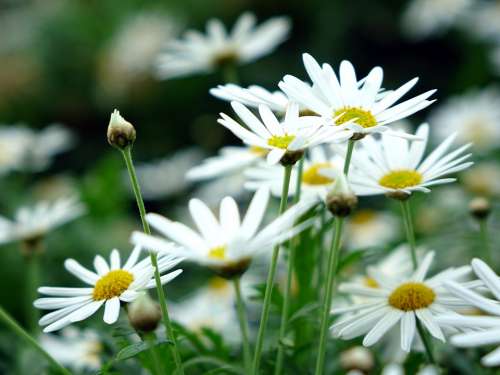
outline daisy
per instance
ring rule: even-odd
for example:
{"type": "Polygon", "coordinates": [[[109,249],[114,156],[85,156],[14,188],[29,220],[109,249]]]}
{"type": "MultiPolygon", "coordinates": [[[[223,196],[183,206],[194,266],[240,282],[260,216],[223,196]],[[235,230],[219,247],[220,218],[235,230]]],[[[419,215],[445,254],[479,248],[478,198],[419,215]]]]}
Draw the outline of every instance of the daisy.
{"type": "MultiPolygon", "coordinates": [[[[314,198],[324,200],[329,191],[331,191],[337,175],[343,168],[343,159],[337,156],[329,156],[321,146],[310,148],[308,156],[304,158],[301,187],[302,196],[308,198],[314,198]]],[[[245,188],[254,191],[263,186],[268,187],[274,196],[281,197],[282,184],[284,171],[282,167],[275,165],[270,165],[262,164],[253,168],[249,168],[245,173],[247,180],[245,184],[245,188]]],[[[298,170],[293,169],[291,175],[290,182],[289,195],[293,196],[296,190],[298,170]]]]}
{"type": "Polygon", "coordinates": [[[324,143],[345,141],[350,137],[350,133],[340,128],[327,127],[321,126],[322,118],[315,116],[299,116],[299,108],[297,104],[293,103],[289,105],[284,119],[281,123],[266,105],[259,105],[260,120],[246,107],[240,103],[233,101],[231,105],[235,112],[250,130],[244,127],[222,112],[218,122],[227,128],[249,146],[255,146],[269,151],[267,155],[268,164],[275,164],[288,158],[297,153],[301,153],[306,149],[324,143]]]}
{"type": "Polygon", "coordinates": [[[237,204],[232,197],[225,197],[220,204],[220,217],[218,221],[211,210],[199,199],[191,199],[189,206],[192,217],[199,231],[199,234],[180,222],[175,222],[157,214],[150,213],[145,217],[151,226],[163,235],[186,249],[181,250],[164,239],[139,232],[134,232],[132,236],[132,242],[148,248],[173,254],[181,254],[187,259],[211,268],[228,278],[242,274],[249,266],[252,258],[287,240],[310,225],[310,220],[294,228],[295,221],[315,204],[314,200],[303,201],[289,209],[285,213],[263,228],[258,230],[265,214],[269,198],[269,191],[263,187],[256,192],[242,221],[241,221],[237,204]]]}
{"type": "Polygon", "coordinates": [[[463,153],[472,145],[468,144],[446,154],[456,137],[456,132],[450,135],[427,157],[423,159],[424,152],[427,144],[429,128],[427,124],[423,124],[416,130],[416,136],[424,141],[411,141],[402,138],[383,135],[379,141],[369,138],[360,141],[363,147],[357,149],[353,156],[352,162],[355,167],[350,176],[350,181],[355,191],[359,195],[386,194],[393,197],[408,197],[413,191],[430,192],[429,186],[454,182],[455,178],[442,178],[443,176],[461,171],[471,166],[473,162],[465,162],[472,155],[463,153]]]}
{"type": "Polygon", "coordinates": [[[156,67],[158,76],[163,79],[179,77],[199,73],[208,73],[213,71],[217,68],[233,64],[243,64],[252,62],[271,52],[288,37],[291,22],[285,17],[274,17],[256,27],[256,19],[254,15],[248,12],[241,15],[235,24],[232,32],[228,34],[224,26],[220,20],[214,19],[208,21],[205,35],[197,31],[190,30],[185,35],[184,39],[168,42],[165,49],[158,57],[156,67]]]}
{"type": "Polygon", "coordinates": [[[70,367],[76,371],[89,370],[96,371],[100,369],[102,362],[100,356],[103,352],[104,347],[98,335],[95,331],[89,329],[79,330],[73,327],[67,327],[62,330],[60,335],[48,334],[42,334],[39,339],[40,344],[52,357],[65,366],[70,367]]]}
{"type": "MultiPolygon", "coordinates": [[[[112,324],[116,322],[119,316],[121,302],[131,302],[137,298],[143,290],[155,287],[154,270],[149,257],[138,262],[142,248],[136,246],[126,262],[122,266],[119,251],[115,249],[111,252],[109,264],[102,256],[98,255],[94,258],[94,267],[96,272],[86,269],[73,259],[67,259],[64,264],[67,270],[82,281],[91,286],[83,288],[49,287],[39,287],[38,292],[49,297],[40,298],[34,301],[34,307],[45,310],[56,310],[47,314],[40,319],[39,324],[45,327],[43,332],[50,332],[58,330],[70,324],[84,320],[95,313],[104,304],[105,308],[103,319],[105,323],[112,324]]],[[[172,268],[183,259],[167,255],[158,258],[158,271],[162,273],[172,268]]],[[[177,277],[183,270],[179,269],[161,276],[161,283],[165,284],[177,277]]]]}
{"type": "Polygon", "coordinates": [[[363,84],[359,86],[354,68],[350,62],[342,61],[339,72],[340,81],[331,66],[325,63],[322,67],[310,54],[303,54],[304,66],[314,86],[287,74],[278,85],[289,98],[324,118],[327,124],[345,127],[356,133],[362,135],[370,133],[388,131],[387,125],[407,117],[416,112],[429,106],[434,100],[427,100],[436,90],[431,90],[399,104],[393,105],[417,83],[417,77],[397,89],[387,93],[381,97],[378,94],[382,85],[383,71],[380,67],[373,68],[364,80],[363,84]]]}
{"type": "Polygon", "coordinates": [[[500,122],[500,108],[498,104],[500,101],[500,91],[494,88],[490,88],[479,91],[472,91],[460,96],[455,97],[439,107],[430,117],[430,121],[433,125],[433,135],[439,140],[445,139],[450,133],[455,131],[458,133],[457,140],[460,142],[472,142],[475,149],[479,151],[486,151],[500,147],[500,129],[498,125],[500,122]]]}
{"type": "Polygon", "coordinates": [[[332,329],[334,335],[346,340],[364,335],[363,346],[370,346],[376,343],[399,322],[401,327],[401,335],[400,342],[402,350],[409,352],[415,336],[417,318],[433,337],[444,342],[445,338],[441,329],[435,318],[436,314],[450,311],[465,304],[461,300],[452,296],[443,286],[444,280],[456,280],[462,278],[470,272],[470,267],[452,268],[445,270],[430,278],[425,278],[434,257],[434,252],[429,252],[423,259],[416,271],[409,277],[388,277],[381,274],[371,275],[377,284],[376,288],[349,283],[340,284],[339,290],[353,296],[363,296],[371,299],[345,308],[332,309],[333,314],[350,313],[333,324],[332,329]]]}
{"type": "Polygon", "coordinates": [[[52,202],[44,201],[39,202],[35,205],[30,207],[27,206],[19,208],[15,214],[12,221],[0,215],[0,244],[18,241],[22,241],[29,242],[38,240],[45,236],[48,232],[77,218],[85,213],[85,207],[79,200],[73,197],[61,198],[52,202]]]}
{"type": "MultiPolygon", "coordinates": [[[[437,317],[439,324],[455,327],[462,329],[470,329],[472,331],[455,335],[451,339],[451,343],[456,346],[466,348],[496,344],[500,344],[500,278],[486,263],[479,259],[475,258],[471,263],[472,268],[477,277],[482,281],[493,298],[489,298],[479,294],[465,286],[451,280],[445,281],[444,285],[452,294],[477,308],[481,311],[488,314],[483,316],[468,316],[443,314],[437,317]]],[[[499,347],[481,359],[481,363],[485,366],[500,366],[500,347],[499,347]]]]}
{"type": "Polygon", "coordinates": [[[400,232],[399,221],[391,212],[382,212],[369,209],[361,209],[351,214],[345,228],[345,240],[348,244],[347,248],[358,249],[383,246],[396,239],[400,232]]]}

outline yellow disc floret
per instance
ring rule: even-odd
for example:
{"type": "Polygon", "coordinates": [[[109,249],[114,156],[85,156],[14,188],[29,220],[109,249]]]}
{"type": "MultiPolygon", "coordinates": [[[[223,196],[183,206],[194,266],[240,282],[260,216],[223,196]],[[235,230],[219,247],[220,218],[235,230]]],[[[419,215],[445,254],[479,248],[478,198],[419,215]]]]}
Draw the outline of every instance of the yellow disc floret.
{"type": "Polygon", "coordinates": [[[370,277],[365,277],[363,280],[364,285],[370,288],[379,288],[380,286],[376,280],[374,278],[370,277]]]}
{"type": "Polygon", "coordinates": [[[377,214],[373,210],[365,209],[364,210],[360,210],[353,214],[350,218],[351,223],[358,225],[369,223],[373,221],[377,218],[377,214]]]}
{"type": "Polygon", "coordinates": [[[282,136],[278,136],[274,135],[268,139],[267,143],[271,146],[278,148],[285,149],[287,149],[291,142],[295,139],[295,135],[288,135],[286,134],[282,136]]]}
{"type": "Polygon", "coordinates": [[[219,260],[223,260],[225,259],[226,247],[225,245],[221,245],[223,246],[218,246],[213,248],[209,250],[208,255],[209,258],[211,258],[219,260]]]}
{"type": "Polygon", "coordinates": [[[320,169],[330,168],[333,166],[329,163],[315,163],[304,171],[302,177],[302,183],[309,185],[325,185],[333,183],[334,181],[333,179],[326,177],[320,174],[320,169]]]}
{"type": "Polygon", "coordinates": [[[333,113],[333,117],[335,120],[335,125],[341,125],[352,120],[355,123],[365,128],[369,128],[377,125],[377,121],[374,115],[370,111],[364,110],[358,107],[351,107],[347,106],[349,107],[344,107],[337,110],[333,113]]]}
{"type": "Polygon", "coordinates": [[[95,285],[92,296],[95,301],[112,299],[111,298],[120,296],[124,291],[126,291],[135,278],[129,271],[118,269],[109,272],[98,280],[95,285]]]}
{"type": "Polygon", "coordinates": [[[268,152],[268,150],[264,148],[256,146],[252,146],[249,148],[249,152],[252,154],[260,156],[266,156],[268,152]]]}
{"type": "Polygon", "coordinates": [[[419,282],[407,282],[396,288],[390,295],[388,301],[391,306],[403,311],[412,311],[428,307],[433,303],[436,297],[435,293],[431,288],[424,284],[419,282]]]}
{"type": "Polygon", "coordinates": [[[395,189],[401,189],[409,187],[415,186],[421,183],[423,179],[422,175],[418,172],[414,170],[396,170],[388,173],[381,177],[379,181],[379,184],[384,187],[395,189]]]}

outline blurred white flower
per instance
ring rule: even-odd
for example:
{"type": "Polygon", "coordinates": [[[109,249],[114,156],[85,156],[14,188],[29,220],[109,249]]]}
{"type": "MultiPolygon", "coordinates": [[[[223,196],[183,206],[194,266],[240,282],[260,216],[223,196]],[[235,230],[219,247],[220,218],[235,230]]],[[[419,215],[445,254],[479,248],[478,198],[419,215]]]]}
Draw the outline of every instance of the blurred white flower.
{"type": "Polygon", "coordinates": [[[100,369],[102,363],[100,356],[103,351],[103,345],[98,335],[95,331],[88,329],[80,330],[73,327],[67,327],[62,330],[60,335],[48,334],[42,334],[39,339],[40,344],[50,355],[64,366],[71,368],[76,371],[89,370],[96,371],[100,369]]]}
{"type": "Polygon", "coordinates": [[[486,151],[500,146],[500,91],[495,88],[490,88],[477,91],[471,91],[462,95],[450,99],[431,114],[430,121],[432,125],[433,135],[440,141],[448,137],[450,133],[457,132],[457,140],[461,143],[467,143],[472,142],[475,150],[480,151],[486,151]]]}
{"type": "Polygon", "coordinates": [[[496,197],[500,196],[500,164],[494,161],[485,161],[477,164],[463,173],[461,179],[462,183],[466,190],[476,195],[487,197],[496,197]]]}
{"type": "Polygon", "coordinates": [[[216,19],[208,20],[206,28],[206,35],[194,30],[190,30],[185,33],[184,38],[167,43],[164,51],[159,54],[156,65],[157,75],[162,79],[167,79],[199,73],[208,73],[219,67],[231,64],[242,64],[251,62],[271,52],[288,37],[291,22],[285,17],[274,17],[256,27],[256,19],[253,14],[248,12],[241,15],[236,22],[231,33],[228,33],[220,20],[216,19]]]}
{"type": "Polygon", "coordinates": [[[500,37],[500,4],[496,1],[476,1],[475,5],[469,15],[469,26],[467,30],[481,38],[483,38],[487,40],[498,41],[500,37]]]}
{"type": "Polygon", "coordinates": [[[50,231],[71,221],[77,218],[85,213],[85,207],[77,198],[73,197],[61,198],[52,202],[46,201],[42,201],[33,206],[27,206],[19,208],[16,212],[12,221],[0,215],[0,244],[16,241],[30,241],[39,239],[45,235],[50,231]]]}
{"type": "Polygon", "coordinates": [[[345,240],[348,244],[347,248],[357,249],[382,246],[394,240],[400,233],[399,219],[389,212],[383,212],[367,209],[362,209],[352,213],[346,224],[345,233],[345,240]]]}
{"type": "MultiPolygon", "coordinates": [[[[136,171],[144,199],[153,200],[166,198],[183,192],[192,184],[186,177],[186,172],[195,165],[202,159],[202,154],[200,150],[191,148],[182,150],[162,159],[145,163],[138,163],[136,166],[136,171]]],[[[128,174],[124,174],[123,180],[129,187],[128,174]]]]}
{"type": "Polygon", "coordinates": [[[51,125],[41,130],[36,130],[20,125],[13,126],[0,126],[0,176],[14,170],[19,171],[40,171],[48,168],[51,163],[54,156],[69,149],[73,144],[73,136],[67,129],[60,125],[51,125]]]}
{"type": "Polygon", "coordinates": [[[471,7],[474,3],[474,0],[412,0],[403,15],[402,22],[403,30],[410,36],[416,38],[425,38],[431,35],[441,33],[445,31],[461,20],[465,16],[467,15],[471,7]]]}
{"type": "Polygon", "coordinates": [[[245,178],[243,173],[236,173],[218,178],[211,181],[204,182],[203,184],[196,189],[193,195],[197,197],[211,207],[216,207],[224,196],[232,196],[235,200],[240,201],[245,198],[250,197],[250,194],[248,190],[244,189],[245,178]]]}
{"type": "MultiPolygon", "coordinates": [[[[390,363],[385,365],[382,370],[381,375],[405,375],[405,371],[402,365],[398,363],[390,363]]],[[[426,365],[418,370],[414,375],[439,375],[440,371],[437,367],[430,365],[426,365]]]]}
{"type": "Polygon", "coordinates": [[[373,353],[368,349],[364,347],[360,346],[356,346],[351,348],[340,353],[340,362],[343,369],[348,370],[361,370],[361,375],[364,372],[370,372],[373,368],[375,364],[374,357],[373,353]]]}

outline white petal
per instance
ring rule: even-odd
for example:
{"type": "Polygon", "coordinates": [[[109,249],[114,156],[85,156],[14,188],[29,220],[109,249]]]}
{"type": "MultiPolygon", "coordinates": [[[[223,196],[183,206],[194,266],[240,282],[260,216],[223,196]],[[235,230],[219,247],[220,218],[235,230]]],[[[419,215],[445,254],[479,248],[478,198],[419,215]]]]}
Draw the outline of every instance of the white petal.
{"type": "Polygon", "coordinates": [[[119,251],[117,249],[113,249],[110,255],[110,267],[113,271],[114,270],[120,269],[121,264],[119,251]]]}
{"type": "Polygon", "coordinates": [[[498,300],[500,300],[500,278],[486,263],[476,257],[471,263],[473,269],[476,274],[486,285],[498,300]]]}
{"type": "Polygon", "coordinates": [[[245,238],[251,238],[256,232],[261,223],[267,207],[269,199],[270,193],[268,188],[262,187],[255,193],[250,203],[242,223],[241,227],[241,231],[245,238]]]}
{"type": "Polygon", "coordinates": [[[434,337],[444,342],[445,340],[443,333],[441,329],[428,309],[421,309],[414,311],[420,321],[423,323],[426,328],[431,334],[434,337]]]}
{"type": "Polygon", "coordinates": [[[107,263],[103,257],[99,255],[97,255],[94,259],[94,267],[100,277],[106,274],[110,271],[110,269],[107,263]]]}
{"type": "Polygon", "coordinates": [[[408,352],[411,350],[411,345],[413,341],[415,333],[416,323],[415,319],[415,315],[413,311],[405,312],[401,320],[401,346],[403,351],[408,352]]]}
{"type": "Polygon", "coordinates": [[[461,347],[472,347],[500,343],[500,329],[498,328],[496,329],[491,329],[486,331],[472,332],[456,335],[451,338],[451,344],[461,347]]]}
{"type": "Polygon", "coordinates": [[[88,270],[82,266],[76,261],[72,259],[67,259],[64,264],[66,269],[71,273],[81,280],[88,284],[93,285],[96,283],[99,278],[99,276],[93,272],[88,270]]]}
{"type": "Polygon", "coordinates": [[[222,199],[220,206],[220,224],[227,237],[231,238],[235,235],[238,230],[240,226],[240,219],[239,210],[237,205],[234,199],[230,197],[226,197],[222,199]]]}
{"type": "Polygon", "coordinates": [[[106,301],[105,305],[105,309],[103,318],[104,322],[108,324],[112,324],[116,322],[119,316],[120,308],[120,300],[118,297],[114,297],[106,301]]]}
{"type": "Polygon", "coordinates": [[[123,269],[128,270],[132,268],[137,262],[139,257],[142,250],[141,246],[137,245],[136,245],[130,255],[125,264],[123,265],[123,269]]]}
{"type": "Polygon", "coordinates": [[[389,330],[402,318],[403,312],[399,310],[391,309],[388,313],[381,318],[377,323],[368,333],[364,338],[363,343],[364,346],[370,346],[374,344],[389,330]]]}

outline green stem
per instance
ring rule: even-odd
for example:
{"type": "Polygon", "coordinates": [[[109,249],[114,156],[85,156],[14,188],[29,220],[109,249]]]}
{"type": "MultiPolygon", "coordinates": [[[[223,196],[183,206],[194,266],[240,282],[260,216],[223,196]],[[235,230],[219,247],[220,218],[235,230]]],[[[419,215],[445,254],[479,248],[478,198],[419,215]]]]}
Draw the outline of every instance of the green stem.
{"type": "Polygon", "coordinates": [[[488,263],[491,264],[492,260],[492,256],[490,244],[489,245],[488,229],[487,218],[480,220],[479,219],[480,240],[481,238],[482,246],[482,252],[484,260],[488,263]]]}
{"type": "MultiPolygon", "coordinates": [[[[262,309],[260,324],[256,344],[252,369],[253,374],[257,375],[259,372],[260,362],[264,338],[271,305],[271,298],[274,285],[274,280],[277,267],[280,245],[276,245],[273,250],[270,267],[267,278],[263,304],[263,311],[262,309]]],[[[279,211],[280,216],[286,209],[288,197],[288,193],[292,166],[285,166],[281,197],[279,211]]]]}
{"type": "Polygon", "coordinates": [[[322,313],[320,331],[320,336],[319,349],[315,373],[317,375],[322,374],[324,366],[326,350],[326,343],[328,334],[330,310],[333,297],[335,278],[337,270],[340,248],[342,230],[343,226],[343,218],[339,217],[335,217],[335,231],[331,249],[328,256],[328,262],[326,289],[322,309],[322,313]]]}
{"type": "Polygon", "coordinates": [[[33,334],[37,334],[39,330],[38,319],[39,321],[39,314],[38,309],[33,307],[33,302],[37,297],[37,289],[39,285],[40,276],[39,255],[35,252],[28,254],[25,257],[27,269],[27,287],[28,289],[26,294],[27,298],[26,309],[26,313],[28,324],[29,331],[33,334]]]}
{"type": "MultiPolygon", "coordinates": [[[[295,248],[297,244],[292,238],[290,245],[288,257],[287,272],[286,286],[284,295],[278,345],[278,350],[275,368],[275,374],[277,375],[281,373],[283,365],[285,344],[284,344],[287,328],[287,324],[290,307],[291,285],[292,287],[293,274],[295,259],[295,248]]],[[[293,200],[293,204],[297,204],[300,199],[302,182],[302,177],[304,158],[303,156],[298,163],[298,171],[296,181],[296,188],[293,200]]]]}
{"type": "Polygon", "coordinates": [[[223,67],[222,72],[224,80],[226,83],[239,84],[239,82],[236,64],[227,64],[223,67]]]}
{"type": "Polygon", "coordinates": [[[0,319],[15,333],[21,338],[23,339],[48,360],[51,365],[61,374],[67,375],[71,375],[71,372],[66,369],[59,363],[47,352],[39,345],[37,341],[26,332],[6,311],[0,306],[0,319]]]}
{"type": "Polygon", "coordinates": [[[355,140],[350,139],[348,142],[347,150],[345,159],[343,171],[346,176],[348,175],[350,165],[353,151],[354,148],[355,140]]]}
{"type": "Polygon", "coordinates": [[[407,238],[410,250],[411,258],[414,271],[418,266],[416,251],[416,243],[411,213],[411,209],[409,199],[401,201],[401,206],[403,215],[403,219],[407,238]]]}
{"type": "Polygon", "coordinates": [[[425,349],[426,354],[429,364],[433,365],[437,364],[436,363],[433,353],[433,350],[432,343],[428,335],[423,328],[418,318],[416,322],[417,329],[425,349]]]}
{"type": "MultiPolygon", "coordinates": [[[[169,345],[177,369],[179,374],[184,374],[175,336],[169,316],[165,294],[163,287],[161,283],[161,278],[158,267],[157,254],[150,250],[150,255],[151,263],[154,269],[154,273],[156,288],[159,300],[163,323],[166,329],[167,335],[172,341],[172,345],[169,345]]],[[[146,219],[146,211],[139,184],[132,159],[131,146],[125,148],[122,152],[127,168],[137,204],[144,232],[147,234],[152,234],[148,223],[146,219]]]]}
{"type": "Polygon", "coordinates": [[[246,312],[245,304],[242,296],[241,289],[240,277],[236,277],[233,281],[234,286],[236,295],[237,311],[242,335],[243,347],[244,368],[246,373],[250,373],[251,367],[251,352],[249,338],[248,320],[246,312]]]}

